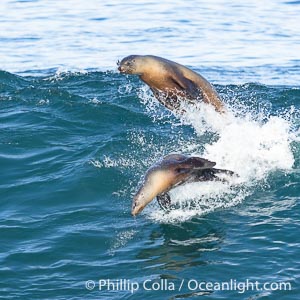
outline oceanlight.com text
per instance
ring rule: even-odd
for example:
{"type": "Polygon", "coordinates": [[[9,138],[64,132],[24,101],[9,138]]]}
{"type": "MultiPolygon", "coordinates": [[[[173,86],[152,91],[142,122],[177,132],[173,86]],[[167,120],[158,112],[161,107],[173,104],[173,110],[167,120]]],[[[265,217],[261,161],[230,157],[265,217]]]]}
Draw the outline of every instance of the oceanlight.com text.
{"type": "Polygon", "coordinates": [[[196,279],[183,279],[179,280],[161,279],[156,280],[148,279],[141,282],[128,279],[101,279],[97,281],[89,280],[85,282],[86,289],[91,291],[97,289],[100,291],[116,291],[134,293],[138,292],[140,290],[151,292],[160,291],[177,291],[186,290],[194,292],[202,292],[206,291],[210,292],[217,291],[235,291],[238,293],[242,294],[248,291],[277,291],[279,290],[288,291],[292,290],[292,286],[290,282],[279,281],[279,282],[272,281],[268,282],[263,282],[247,279],[244,281],[239,281],[235,279],[231,279],[227,281],[217,282],[219,281],[200,281],[196,279]]]}

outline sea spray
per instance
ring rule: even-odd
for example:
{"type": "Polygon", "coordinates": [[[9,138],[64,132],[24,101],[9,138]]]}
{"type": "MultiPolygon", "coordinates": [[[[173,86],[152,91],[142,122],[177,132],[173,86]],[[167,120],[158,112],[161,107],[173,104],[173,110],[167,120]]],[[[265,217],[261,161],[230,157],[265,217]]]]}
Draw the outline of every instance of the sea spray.
{"type": "MultiPolygon", "coordinates": [[[[186,114],[179,119],[183,126],[188,124],[193,127],[201,143],[204,135],[212,134],[212,138],[203,144],[203,151],[190,153],[194,155],[199,155],[217,163],[216,167],[231,170],[238,174],[239,178],[230,178],[223,182],[204,182],[190,184],[173,189],[170,193],[174,209],[167,213],[163,212],[154,204],[147,214],[150,218],[160,222],[172,222],[185,221],[197,215],[202,215],[220,208],[225,208],[234,206],[241,202],[254,191],[256,186],[264,185],[270,173],[279,170],[283,172],[292,169],[294,162],[294,158],[291,145],[294,136],[291,121],[284,115],[264,115],[261,110],[256,114],[249,110],[243,116],[239,115],[234,106],[228,108],[227,114],[219,114],[211,106],[201,103],[193,107],[185,107],[186,114]]],[[[182,151],[179,146],[178,152],[182,151]]]]}
{"type": "Polygon", "coordinates": [[[128,178],[128,186],[117,193],[131,198],[146,171],[152,164],[163,156],[172,153],[180,153],[199,156],[216,162],[216,167],[228,169],[237,173],[239,177],[229,178],[223,182],[209,182],[189,184],[175,188],[170,192],[174,209],[167,213],[161,210],[155,200],[145,210],[144,214],[152,220],[165,223],[185,221],[195,216],[199,216],[220,209],[231,207],[240,203],[259,189],[268,188],[268,179],[271,174],[277,171],[283,173],[289,172],[293,168],[294,160],[292,146],[299,135],[295,126],[295,119],[299,113],[294,106],[286,109],[277,111],[271,110],[272,105],[268,102],[259,103],[258,95],[251,95],[249,101],[236,99],[229,102],[226,98],[227,114],[218,114],[212,106],[202,103],[193,106],[183,103],[183,108],[187,113],[179,116],[165,109],[154,97],[148,87],[144,86],[139,88],[137,94],[141,103],[141,108],[147,116],[152,120],[153,126],[147,126],[147,130],[136,128],[127,131],[127,145],[130,150],[125,153],[112,153],[99,160],[99,166],[106,168],[111,166],[116,167],[127,177],[128,169],[134,168],[137,176],[128,178]],[[160,131],[155,130],[159,127],[160,131]]]}

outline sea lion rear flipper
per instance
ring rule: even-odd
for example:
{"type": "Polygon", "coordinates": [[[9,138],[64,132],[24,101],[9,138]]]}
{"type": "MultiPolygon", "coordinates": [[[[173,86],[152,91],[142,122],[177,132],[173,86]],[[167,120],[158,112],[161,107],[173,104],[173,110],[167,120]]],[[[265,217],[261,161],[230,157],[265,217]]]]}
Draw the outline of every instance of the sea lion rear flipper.
{"type": "Polygon", "coordinates": [[[223,169],[221,169],[213,168],[214,172],[217,173],[225,174],[231,176],[235,176],[239,177],[238,174],[237,174],[234,172],[229,170],[223,169]]]}
{"type": "Polygon", "coordinates": [[[160,207],[162,209],[166,211],[169,210],[170,204],[171,206],[171,201],[170,197],[168,193],[164,193],[157,195],[157,200],[160,207]]]}
{"type": "MultiPolygon", "coordinates": [[[[239,176],[238,174],[232,171],[224,169],[217,169],[213,168],[214,174],[222,174],[227,175],[229,176],[238,178],[239,176]]],[[[221,177],[216,176],[216,178],[219,178],[217,179],[224,182],[228,182],[228,178],[224,177],[221,176],[221,177]]]]}
{"type": "Polygon", "coordinates": [[[222,174],[227,175],[232,177],[234,176],[239,177],[239,175],[234,172],[229,170],[212,168],[210,169],[200,170],[195,173],[194,177],[194,181],[217,181],[228,182],[229,180],[229,178],[225,176],[226,177],[220,176],[219,178],[218,174],[222,174]]]}
{"type": "Polygon", "coordinates": [[[194,171],[192,176],[188,179],[188,182],[196,182],[211,181],[215,181],[228,182],[229,180],[230,179],[222,176],[219,177],[218,174],[222,174],[230,176],[234,176],[238,177],[238,174],[235,173],[229,170],[219,169],[213,168],[209,168],[211,169],[201,169],[194,171]]]}

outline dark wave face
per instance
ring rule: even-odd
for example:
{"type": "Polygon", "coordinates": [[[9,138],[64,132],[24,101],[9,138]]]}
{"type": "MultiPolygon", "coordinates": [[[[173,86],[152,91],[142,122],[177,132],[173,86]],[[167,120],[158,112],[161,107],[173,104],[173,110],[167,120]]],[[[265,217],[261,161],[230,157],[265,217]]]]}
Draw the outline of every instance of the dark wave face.
{"type": "MultiPolygon", "coordinates": [[[[127,77],[111,72],[74,72],[45,74],[41,76],[20,76],[0,71],[0,187],[1,191],[0,212],[1,278],[3,299],[96,299],[103,297],[109,299],[132,299],[129,291],[117,292],[96,289],[92,291],[85,289],[85,281],[91,280],[124,278],[141,283],[147,278],[154,280],[167,278],[179,286],[181,278],[214,281],[240,280],[289,281],[295,289],[298,282],[299,246],[298,242],[300,173],[299,118],[300,89],[296,86],[268,86],[259,84],[227,85],[215,85],[230,111],[227,116],[220,116],[212,109],[202,104],[195,108],[188,108],[186,117],[174,116],[155,101],[149,90],[134,77],[127,77]],[[241,177],[228,183],[213,182],[188,185],[172,190],[171,197],[177,207],[169,213],[162,212],[154,201],[135,221],[130,214],[132,196],[148,167],[163,156],[173,152],[198,155],[216,162],[218,167],[236,171],[241,177]]],[[[193,298],[202,293],[191,292],[186,285],[182,291],[154,291],[147,294],[151,298],[178,297],[193,298]]],[[[205,292],[206,296],[215,299],[239,299],[239,292],[205,292]]],[[[296,290],[267,293],[274,299],[296,299],[296,290]]],[[[249,291],[247,295],[257,295],[257,299],[264,299],[266,292],[249,291]]],[[[144,297],[141,289],[135,297],[144,297]]]]}

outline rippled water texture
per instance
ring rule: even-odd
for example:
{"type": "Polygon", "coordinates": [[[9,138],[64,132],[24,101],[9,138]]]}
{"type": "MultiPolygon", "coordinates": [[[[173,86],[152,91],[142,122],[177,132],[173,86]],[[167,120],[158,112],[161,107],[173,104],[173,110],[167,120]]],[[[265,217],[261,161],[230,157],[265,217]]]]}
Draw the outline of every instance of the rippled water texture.
{"type": "Polygon", "coordinates": [[[2,0],[0,4],[0,17],[1,23],[0,44],[1,69],[15,72],[46,69],[60,67],[64,69],[81,69],[96,68],[104,71],[115,67],[115,61],[129,54],[152,54],[165,57],[195,67],[213,67],[213,80],[225,83],[231,82],[238,83],[254,80],[261,83],[298,84],[300,43],[299,34],[299,20],[300,8],[299,1],[286,1],[272,0],[243,2],[218,0],[210,1],[185,1],[181,0],[163,1],[118,1],[96,0],[83,2],[78,0],[68,1],[16,1],[2,0]],[[240,71],[233,75],[236,70],[240,71]]]}
{"type": "Polygon", "coordinates": [[[299,135],[300,71],[299,67],[300,39],[299,21],[300,1],[254,1],[247,3],[235,1],[167,1],[161,2],[133,1],[129,3],[118,1],[5,1],[0,2],[0,167],[0,299],[268,299],[299,300],[299,232],[300,152],[299,135]],[[202,103],[196,108],[187,107],[185,117],[175,116],[156,102],[149,89],[136,77],[116,73],[116,60],[132,53],[159,55],[187,65],[212,81],[228,109],[228,114],[221,116],[202,103]],[[168,213],[162,211],[154,200],[136,219],[130,215],[132,197],[143,175],[152,163],[171,152],[176,152],[205,157],[217,163],[217,167],[231,169],[240,175],[227,182],[200,183],[179,187],[171,192],[171,197],[177,208],[168,213]],[[247,282],[289,282],[293,288],[289,291],[252,290],[246,291],[192,291],[186,284],[191,279],[208,282],[247,282]],[[97,281],[101,279],[126,279],[140,284],[139,292],[98,290],[97,281]],[[144,291],[141,284],[147,279],[158,281],[166,279],[175,284],[176,290],[144,291]],[[96,286],[92,291],[85,287],[87,280],[95,281],[96,286]],[[183,288],[178,290],[184,278],[183,288]]]}

